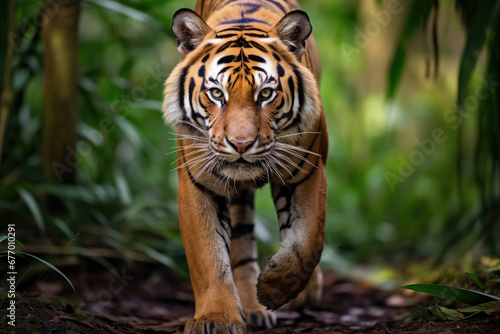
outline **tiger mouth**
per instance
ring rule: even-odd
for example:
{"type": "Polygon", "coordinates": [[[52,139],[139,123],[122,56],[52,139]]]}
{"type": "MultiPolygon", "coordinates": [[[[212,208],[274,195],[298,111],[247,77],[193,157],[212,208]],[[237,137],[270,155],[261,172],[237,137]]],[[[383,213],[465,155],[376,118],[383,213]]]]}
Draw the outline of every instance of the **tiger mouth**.
{"type": "Polygon", "coordinates": [[[241,157],[235,161],[231,162],[228,161],[224,163],[222,167],[225,168],[241,169],[245,169],[260,168],[261,164],[257,161],[255,162],[251,162],[247,160],[242,157],[241,157]]]}
{"type": "Polygon", "coordinates": [[[220,173],[230,179],[238,180],[242,181],[255,179],[261,177],[265,173],[264,169],[258,161],[254,162],[250,162],[241,157],[237,160],[232,162],[226,162],[222,165],[220,169],[220,173]]]}

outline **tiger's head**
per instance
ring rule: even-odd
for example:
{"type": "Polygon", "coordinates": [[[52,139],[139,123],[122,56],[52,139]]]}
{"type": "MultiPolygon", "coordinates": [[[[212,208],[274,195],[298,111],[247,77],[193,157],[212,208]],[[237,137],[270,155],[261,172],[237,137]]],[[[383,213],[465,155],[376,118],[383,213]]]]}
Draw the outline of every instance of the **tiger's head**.
{"type": "Polygon", "coordinates": [[[305,49],[305,42],[312,30],[307,14],[301,11],[294,11],[287,14],[276,24],[266,29],[266,25],[236,25],[230,20],[220,21],[213,28],[194,12],[187,9],[181,9],[173,17],[172,30],[178,42],[178,49],[183,59],[172,72],[166,82],[163,110],[165,120],[177,129],[179,137],[191,142],[193,147],[198,148],[199,155],[205,156],[205,162],[214,164],[209,168],[225,178],[238,181],[254,180],[278,173],[280,169],[291,169],[293,155],[304,154],[300,149],[302,135],[316,130],[321,111],[320,99],[316,80],[312,74],[300,61],[305,49]]]}

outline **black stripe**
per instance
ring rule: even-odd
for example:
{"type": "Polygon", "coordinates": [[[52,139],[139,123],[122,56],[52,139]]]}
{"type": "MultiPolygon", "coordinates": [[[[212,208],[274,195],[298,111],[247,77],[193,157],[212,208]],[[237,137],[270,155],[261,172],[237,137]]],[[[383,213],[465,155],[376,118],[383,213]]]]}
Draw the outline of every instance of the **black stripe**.
{"type": "Polygon", "coordinates": [[[256,62],[262,63],[266,63],[266,60],[263,58],[259,56],[255,55],[251,55],[253,54],[249,55],[248,54],[248,59],[249,59],[256,62]]]}
{"type": "Polygon", "coordinates": [[[229,255],[230,249],[230,245],[229,245],[231,237],[231,227],[229,211],[227,199],[221,196],[218,196],[214,198],[218,208],[218,218],[220,226],[223,228],[224,232],[223,234],[219,231],[217,232],[222,238],[225,244],[226,249],[229,255]]]}
{"type": "Polygon", "coordinates": [[[291,228],[292,224],[292,214],[290,210],[291,207],[292,197],[296,188],[295,184],[288,186],[283,186],[274,200],[275,202],[275,206],[277,206],[277,202],[282,198],[285,198],[285,205],[281,208],[277,210],[278,217],[279,219],[282,213],[287,212],[288,216],[286,222],[280,225],[280,230],[291,228]]]}
{"type": "Polygon", "coordinates": [[[232,47],[248,47],[248,43],[249,44],[243,37],[239,37],[233,44],[232,47]]]}
{"type": "Polygon", "coordinates": [[[254,224],[252,223],[246,223],[242,224],[239,224],[232,228],[231,233],[231,239],[237,239],[241,237],[249,234],[253,234],[254,228],[254,224]]]}
{"type": "MultiPolygon", "coordinates": [[[[314,138],[313,140],[307,149],[308,151],[312,151],[311,150],[314,145],[316,141],[319,137],[319,133],[317,133],[314,138]]],[[[298,168],[294,170],[291,177],[293,178],[298,174],[300,170],[298,168]]],[[[299,160],[301,160],[298,165],[301,169],[304,166],[305,162],[305,160],[301,159],[299,160]]],[[[309,153],[305,153],[304,158],[306,159],[309,157],[309,153]]],[[[319,161],[320,157],[318,157],[317,162],[319,161]]]]}
{"type": "Polygon", "coordinates": [[[231,199],[231,205],[244,205],[248,206],[253,209],[254,207],[254,191],[252,190],[243,190],[239,192],[238,196],[231,199]]]}
{"type": "Polygon", "coordinates": [[[285,99],[282,95],[282,100],[280,104],[280,105],[277,106],[276,109],[278,111],[282,108],[283,108],[285,101],[285,99]]]}
{"type": "Polygon", "coordinates": [[[302,112],[302,107],[304,103],[304,99],[305,99],[303,83],[302,79],[302,75],[299,70],[295,67],[294,66],[293,70],[296,76],[297,82],[297,89],[299,96],[298,95],[299,102],[297,106],[297,111],[296,116],[292,123],[285,127],[282,131],[285,131],[301,122],[302,112]]]}
{"type": "Polygon", "coordinates": [[[232,270],[236,269],[236,268],[240,267],[249,263],[252,263],[257,262],[257,259],[253,258],[247,258],[249,259],[245,259],[238,261],[233,267],[232,265],[232,270]]]}
{"type": "Polygon", "coordinates": [[[208,59],[210,56],[210,54],[208,54],[202,59],[202,63],[205,63],[208,59]]]}
{"type": "Polygon", "coordinates": [[[230,47],[233,43],[233,41],[228,41],[230,42],[227,42],[220,47],[216,50],[216,54],[217,54],[225,50],[230,47]]]}
{"type": "Polygon", "coordinates": [[[243,13],[246,14],[252,14],[259,10],[261,7],[261,5],[260,4],[252,3],[243,3],[242,5],[246,7],[250,7],[250,9],[248,9],[243,13]]]}
{"type": "Polygon", "coordinates": [[[216,232],[222,239],[224,243],[226,250],[229,255],[230,252],[230,248],[229,243],[225,236],[218,230],[216,230],[216,232]]]}
{"type": "Polygon", "coordinates": [[[192,101],[193,101],[193,94],[195,86],[195,83],[194,78],[191,78],[189,86],[189,103],[191,111],[191,118],[201,127],[205,126],[204,125],[204,117],[194,109],[192,101]],[[201,123],[200,124],[199,119],[203,119],[201,123]]]}
{"type": "MultiPolygon", "coordinates": [[[[291,102],[291,106],[289,111],[283,114],[280,118],[276,120],[277,122],[278,123],[282,121],[283,119],[287,119],[286,120],[285,124],[292,119],[293,115],[293,111],[295,98],[295,86],[292,75],[288,79],[288,83],[290,91],[291,97],[290,96],[291,102]]],[[[286,129],[290,127],[288,126],[283,129],[279,129],[284,131],[286,129]]]]}
{"type": "Polygon", "coordinates": [[[225,56],[219,59],[217,63],[218,65],[223,64],[225,64],[233,62],[236,58],[234,55],[228,55],[230,56],[225,56]]]}
{"type": "Polygon", "coordinates": [[[264,20],[253,18],[242,17],[242,18],[224,21],[220,22],[219,25],[229,24],[242,25],[252,23],[262,23],[270,26],[272,25],[268,22],[264,20]]]}
{"type": "Polygon", "coordinates": [[[262,68],[257,66],[253,66],[252,68],[253,70],[262,72],[267,75],[267,72],[262,68]]]}
{"type": "Polygon", "coordinates": [[[245,33],[245,35],[250,37],[265,38],[269,37],[269,35],[268,34],[264,34],[250,33],[245,33]]]}
{"type": "Polygon", "coordinates": [[[265,47],[254,41],[250,41],[249,43],[254,47],[259,50],[265,53],[268,53],[267,49],[265,47]]]}
{"type": "Polygon", "coordinates": [[[297,69],[299,68],[294,67],[293,70],[296,76],[297,80],[297,88],[299,96],[299,112],[303,105],[304,101],[304,90],[302,76],[301,72],[297,69]]]}
{"type": "Polygon", "coordinates": [[[205,74],[205,65],[203,65],[199,68],[198,72],[198,76],[204,78],[205,74]]]}
{"type": "Polygon", "coordinates": [[[286,14],[287,13],[285,9],[281,4],[277,2],[272,0],[268,0],[268,2],[272,3],[274,5],[284,14],[286,14]]]}
{"type": "Polygon", "coordinates": [[[247,62],[248,62],[248,59],[244,53],[242,49],[239,54],[236,58],[235,61],[238,62],[242,62],[240,61],[247,62]]]}
{"type": "Polygon", "coordinates": [[[217,85],[220,85],[218,81],[218,80],[215,79],[211,77],[209,77],[208,80],[209,81],[217,85]]]}
{"type": "Polygon", "coordinates": [[[277,66],[277,68],[278,76],[281,77],[283,77],[285,74],[285,72],[283,68],[279,63],[277,66]]]}
{"type": "Polygon", "coordinates": [[[226,72],[228,70],[233,66],[228,66],[224,67],[221,71],[219,71],[218,75],[219,75],[226,72]]]}
{"type": "Polygon", "coordinates": [[[229,33],[230,34],[217,35],[216,33],[216,38],[225,39],[223,38],[228,38],[232,37],[237,36],[237,34],[233,34],[229,33]]]}
{"type": "Polygon", "coordinates": [[[187,66],[183,68],[181,75],[179,79],[179,96],[178,96],[180,108],[183,113],[183,118],[187,120],[187,113],[185,109],[184,100],[184,94],[185,82],[188,71],[190,66],[187,66]]]}

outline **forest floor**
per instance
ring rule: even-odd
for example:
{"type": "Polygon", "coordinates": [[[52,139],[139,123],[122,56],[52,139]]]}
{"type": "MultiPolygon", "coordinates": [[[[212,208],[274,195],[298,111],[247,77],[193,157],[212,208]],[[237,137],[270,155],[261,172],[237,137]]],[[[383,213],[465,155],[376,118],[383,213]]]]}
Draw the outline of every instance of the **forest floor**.
{"type": "MultiPolygon", "coordinates": [[[[69,276],[78,293],[73,292],[64,280],[48,279],[39,281],[24,293],[17,294],[16,303],[16,328],[7,325],[6,312],[1,312],[0,333],[115,333],[119,334],[138,333],[182,333],[185,321],[192,317],[194,310],[194,300],[190,283],[176,278],[157,275],[150,275],[156,278],[142,279],[122,270],[109,272],[89,271],[82,273],[74,273],[69,276]]],[[[322,302],[316,307],[298,312],[285,309],[276,311],[279,324],[273,329],[254,330],[254,333],[264,334],[279,333],[471,333],[500,333],[500,311],[490,316],[476,316],[457,321],[427,322],[410,322],[410,315],[418,310],[417,305],[423,305],[429,300],[423,295],[406,296],[382,291],[369,284],[339,278],[332,273],[325,273],[325,285],[322,302]]],[[[0,302],[2,311],[6,308],[5,302],[0,302]]]]}

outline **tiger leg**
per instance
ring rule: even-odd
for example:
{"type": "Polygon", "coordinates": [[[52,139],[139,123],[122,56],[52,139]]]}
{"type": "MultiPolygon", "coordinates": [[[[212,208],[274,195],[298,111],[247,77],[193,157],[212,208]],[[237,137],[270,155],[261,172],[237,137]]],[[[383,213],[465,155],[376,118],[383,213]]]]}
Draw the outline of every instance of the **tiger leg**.
{"type": "Polygon", "coordinates": [[[188,320],[183,333],[246,333],[245,318],[231,273],[229,254],[230,238],[230,225],[228,207],[226,199],[209,192],[200,185],[191,180],[190,175],[183,170],[179,170],[179,189],[183,190],[178,192],[179,218],[182,236],[189,268],[196,306],[194,319],[188,320]]]}
{"type": "Polygon", "coordinates": [[[258,256],[254,233],[254,211],[253,207],[254,197],[254,190],[245,190],[240,192],[236,198],[232,200],[230,208],[232,232],[231,235],[231,245],[230,258],[233,276],[246,317],[247,323],[253,327],[263,327],[270,328],[276,324],[276,317],[261,304],[257,301],[257,285],[260,269],[257,262],[258,256]]]}
{"type": "Polygon", "coordinates": [[[278,216],[280,231],[280,247],[278,252],[268,260],[259,278],[258,287],[258,298],[261,303],[271,309],[276,309],[291,299],[296,297],[305,287],[319,262],[323,248],[324,238],[324,226],[326,206],[326,183],[325,166],[320,162],[318,168],[314,169],[311,174],[297,184],[284,185],[272,184],[272,192],[278,216]]]}

